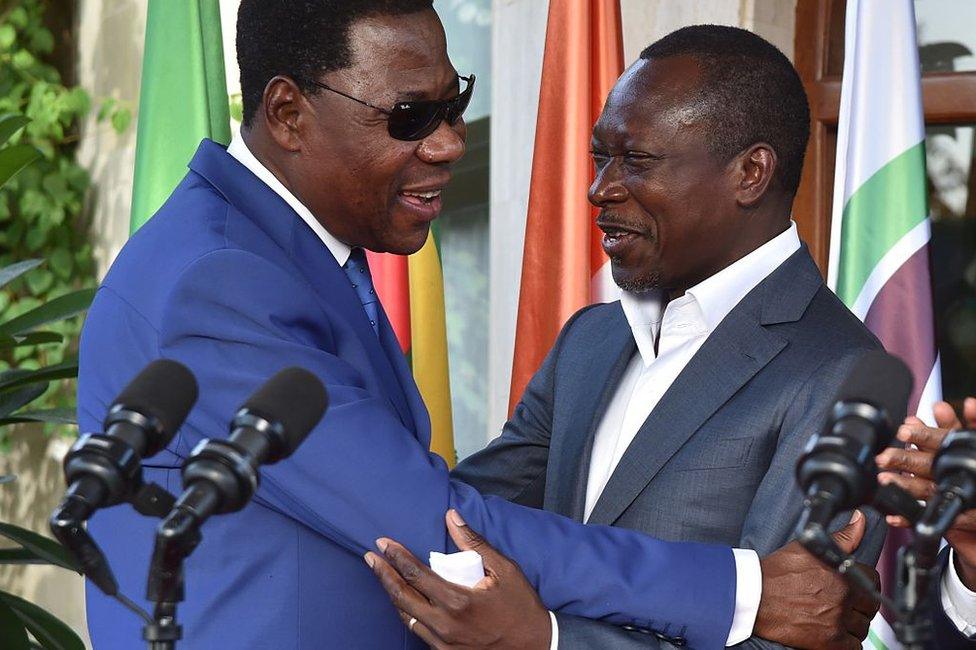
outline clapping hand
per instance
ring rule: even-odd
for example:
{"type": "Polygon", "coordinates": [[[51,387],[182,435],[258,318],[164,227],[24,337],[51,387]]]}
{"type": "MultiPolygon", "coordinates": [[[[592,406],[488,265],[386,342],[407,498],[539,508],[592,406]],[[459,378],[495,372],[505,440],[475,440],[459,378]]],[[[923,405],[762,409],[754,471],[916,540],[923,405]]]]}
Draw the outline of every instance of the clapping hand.
{"type": "MultiPolygon", "coordinates": [[[[915,448],[887,448],[875,458],[880,471],[878,479],[880,484],[895,483],[920,500],[928,500],[934,493],[936,488],[932,475],[932,466],[935,456],[949,430],[961,428],[963,424],[950,405],[945,402],[938,402],[934,408],[937,427],[929,427],[916,417],[908,417],[897,433],[897,440],[915,448]]],[[[945,536],[948,543],[955,549],[960,577],[969,589],[976,589],[976,509],[961,514],[945,536]]],[[[970,397],[964,401],[963,419],[967,428],[976,428],[976,398],[970,397]]],[[[888,524],[895,527],[909,527],[910,523],[905,518],[898,516],[887,516],[888,524]]]]}

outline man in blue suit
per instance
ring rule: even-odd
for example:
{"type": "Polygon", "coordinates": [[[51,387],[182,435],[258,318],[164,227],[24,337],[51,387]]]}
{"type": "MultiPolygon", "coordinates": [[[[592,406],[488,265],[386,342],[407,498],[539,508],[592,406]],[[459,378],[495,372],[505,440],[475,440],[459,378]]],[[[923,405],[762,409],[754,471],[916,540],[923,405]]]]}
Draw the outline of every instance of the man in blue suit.
{"type": "MultiPolygon", "coordinates": [[[[205,140],[190,163],[190,172],[157,214],[126,244],[98,292],[81,337],[78,419],[83,430],[98,430],[108,405],[137,370],[159,356],[189,365],[200,385],[200,400],[167,450],[144,463],[146,478],[178,492],[180,465],[201,438],[222,435],[240,402],[274,372],[292,364],[306,367],[322,379],[330,391],[331,409],[294,456],[263,471],[263,483],[253,502],[240,513],[211,520],[186,568],[186,599],[179,610],[187,648],[417,648],[421,642],[407,631],[362,558],[381,535],[393,535],[416,554],[454,550],[443,525],[444,512],[453,509],[521,567],[543,602],[511,625],[525,629],[524,647],[546,647],[550,640],[547,609],[665,633],[698,649],[724,646],[735,616],[738,566],[727,545],[673,543],[618,528],[582,525],[564,517],[512,504],[450,479],[444,461],[428,452],[430,421],[386,317],[373,292],[363,249],[405,254],[419,250],[440,210],[440,192],[449,180],[451,164],[465,151],[463,113],[475,79],[459,77],[447,57],[443,31],[429,0],[361,0],[355,3],[243,0],[237,22],[245,127],[228,149],[205,140]]],[[[125,507],[102,511],[90,525],[116,571],[124,594],[138,596],[144,587],[155,523],[125,507]]],[[[139,625],[114,602],[89,589],[87,607],[96,648],[128,648],[139,642],[139,625]]],[[[828,571],[803,564],[801,579],[839,591],[828,571]]],[[[763,601],[789,602],[796,585],[764,590],[763,601]]],[[[779,567],[798,558],[789,550],[780,552],[779,567]]]]}

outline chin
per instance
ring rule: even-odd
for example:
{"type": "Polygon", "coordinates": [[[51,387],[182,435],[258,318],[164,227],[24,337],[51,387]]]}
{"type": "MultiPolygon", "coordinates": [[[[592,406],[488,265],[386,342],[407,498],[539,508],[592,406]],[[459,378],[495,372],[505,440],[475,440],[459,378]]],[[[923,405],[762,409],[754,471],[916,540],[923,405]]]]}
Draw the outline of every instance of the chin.
{"type": "Polygon", "coordinates": [[[405,233],[398,237],[391,238],[383,243],[384,252],[400,255],[411,255],[419,251],[424,245],[429,235],[430,230],[429,225],[425,225],[421,231],[409,233],[405,233]]]}
{"type": "Polygon", "coordinates": [[[619,268],[616,264],[613,264],[611,269],[614,282],[622,290],[633,293],[638,293],[650,290],[661,288],[661,277],[659,272],[653,270],[647,271],[624,269],[619,268]]]}

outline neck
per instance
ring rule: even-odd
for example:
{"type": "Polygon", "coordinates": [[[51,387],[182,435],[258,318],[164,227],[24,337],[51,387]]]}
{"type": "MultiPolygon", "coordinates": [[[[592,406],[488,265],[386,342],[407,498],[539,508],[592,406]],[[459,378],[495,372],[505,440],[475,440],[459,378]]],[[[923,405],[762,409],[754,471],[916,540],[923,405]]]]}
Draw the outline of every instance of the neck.
{"type": "Polygon", "coordinates": [[[283,167],[279,163],[274,143],[265,131],[257,128],[241,127],[241,137],[249,150],[259,162],[271,172],[286,189],[304,203],[303,198],[290,181],[283,167]]]}

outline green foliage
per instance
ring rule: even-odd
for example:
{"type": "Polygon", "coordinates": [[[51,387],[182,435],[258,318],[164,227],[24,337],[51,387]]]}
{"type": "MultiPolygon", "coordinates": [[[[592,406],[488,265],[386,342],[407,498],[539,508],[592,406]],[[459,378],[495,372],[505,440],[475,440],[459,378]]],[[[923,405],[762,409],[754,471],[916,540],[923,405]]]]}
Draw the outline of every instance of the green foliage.
{"type": "Polygon", "coordinates": [[[229,110],[231,119],[236,122],[241,123],[243,120],[243,108],[242,93],[235,93],[228,96],[229,104],[229,110]]]}
{"type": "MultiPolygon", "coordinates": [[[[8,322],[72,293],[95,285],[95,266],[89,241],[89,222],[85,202],[90,183],[88,174],[75,160],[79,120],[89,112],[92,103],[87,93],[78,87],[65,86],[59,72],[47,59],[55,48],[55,37],[44,24],[45,12],[50,3],[44,0],[19,0],[13,3],[0,0],[0,143],[9,142],[0,165],[0,182],[10,179],[0,190],[0,268],[26,259],[41,257],[48,260],[0,288],[0,322],[8,322]]],[[[52,322],[41,336],[16,339],[17,346],[0,329],[0,372],[58,365],[76,354],[80,318],[52,322]],[[64,341],[67,345],[44,345],[64,341]]],[[[67,380],[52,381],[39,406],[64,410],[73,404],[73,390],[67,380]]],[[[120,132],[129,127],[131,110],[110,98],[102,102],[98,117],[120,132]]],[[[0,395],[0,411],[5,409],[0,395]]],[[[0,431],[0,448],[4,441],[0,431]]]]}

